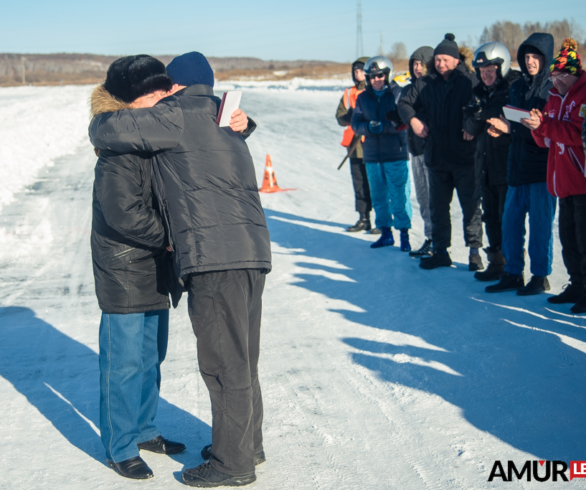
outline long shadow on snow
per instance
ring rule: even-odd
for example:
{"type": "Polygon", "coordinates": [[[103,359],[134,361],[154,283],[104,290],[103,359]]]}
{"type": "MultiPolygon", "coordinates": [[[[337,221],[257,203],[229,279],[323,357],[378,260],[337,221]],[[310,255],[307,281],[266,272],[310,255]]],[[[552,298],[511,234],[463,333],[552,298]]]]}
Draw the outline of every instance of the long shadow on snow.
{"type": "Polygon", "coordinates": [[[493,295],[484,293],[485,284],[474,280],[463,263],[454,268],[423,271],[416,262],[393,246],[371,251],[368,243],[351,235],[323,231],[323,222],[284,213],[266,210],[272,241],[291,250],[287,253],[300,256],[297,264],[308,272],[295,274],[298,286],[353,305],[363,311],[336,310],[348,320],[374,329],[356,327],[356,337],[341,339],[349,346],[352,360],[377,373],[381,379],[438,395],[460,408],[469,423],[515,447],[544,459],[569,460],[582,453],[586,430],[581,423],[586,396],[581,387],[586,364],[586,323],[583,319],[559,316],[546,310],[545,295],[521,298],[512,293],[493,295]],[[327,267],[308,261],[306,257],[329,260],[327,267]]]}
{"type": "MultiPolygon", "coordinates": [[[[92,426],[99,427],[99,371],[97,354],[85,345],[62,333],[51,325],[36,317],[32,309],[21,307],[0,307],[0,375],[7,380],[72,444],[99,462],[105,464],[105,452],[98,434],[92,426]]],[[[184,465],[199,457],[200,448],[211,439],[211,427],[194,416],[160,397],[156,422],[160,430],[167,437],[187,443],[188,451],[171,457],[184,465]]]]}

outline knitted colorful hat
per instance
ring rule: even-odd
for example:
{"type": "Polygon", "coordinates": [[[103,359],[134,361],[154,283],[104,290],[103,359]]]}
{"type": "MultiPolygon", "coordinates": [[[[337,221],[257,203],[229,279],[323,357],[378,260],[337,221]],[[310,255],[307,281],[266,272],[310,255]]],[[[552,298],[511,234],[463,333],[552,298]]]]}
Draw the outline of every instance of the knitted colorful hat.
{"type": "Polygon", "coordinates": [[[559,72],[566,72],[575,75],[579,75],[582,71],[582,64],[580,56],[577,52],[577,42],[571,38],[566,38],[562,44],[561,48],[557,55],[553,60],[550,66],[550,72],[558,71],[559,72]]]}

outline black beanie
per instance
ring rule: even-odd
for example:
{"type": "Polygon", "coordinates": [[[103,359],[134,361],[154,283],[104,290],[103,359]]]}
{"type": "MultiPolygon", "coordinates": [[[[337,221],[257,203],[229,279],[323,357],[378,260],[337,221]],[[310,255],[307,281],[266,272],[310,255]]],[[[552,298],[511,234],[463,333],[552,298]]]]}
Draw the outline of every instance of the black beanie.
{"type": "Polygon", "coordinates": [[[459,49],[457,44],[455,41],[455,34],[447,33],[442,41],[437,46],[434,51],[434,56],[439,55],[448,55],[454,58],[459,59],[459,49]]]}
{"type": "Polygon", "coordinates": [[[118,59],[111,64],[107,72],[107,77],[103,87],[112,95],[126,103],[130,103],[139,97],[153,92],[159,90],[169,91],[173,84],[172,80],[167,76],[164,63],[148,55],[137,55],[135,56],[129,56],[118,59]]]}

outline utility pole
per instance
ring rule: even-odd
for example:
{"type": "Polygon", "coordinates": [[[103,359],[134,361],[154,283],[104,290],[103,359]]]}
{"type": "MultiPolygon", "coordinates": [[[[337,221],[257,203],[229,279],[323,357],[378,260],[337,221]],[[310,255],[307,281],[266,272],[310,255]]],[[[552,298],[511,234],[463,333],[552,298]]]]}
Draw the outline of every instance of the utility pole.
{"type": "Polygon", "coordinates": [[[357,0],[357,17],[356,52],[356,59],[362,56],[364,52],[363,48],[362,25],[361,2],[361,0],[357,0]]]}
{"type": "Polygon", "coordinates": [[[383,37],[383,33],[381,30],[380,35],[380,43],[379,54],[382,56],[384,56],[383,37]]]}
{"type": "Polygon", "coordinates": [[[22,83],[23,85],[26,84],[25,73],[25,63],[26,59],[27,58],[23,57],[21,59],[21,67],[22,79],[22,83]]]}

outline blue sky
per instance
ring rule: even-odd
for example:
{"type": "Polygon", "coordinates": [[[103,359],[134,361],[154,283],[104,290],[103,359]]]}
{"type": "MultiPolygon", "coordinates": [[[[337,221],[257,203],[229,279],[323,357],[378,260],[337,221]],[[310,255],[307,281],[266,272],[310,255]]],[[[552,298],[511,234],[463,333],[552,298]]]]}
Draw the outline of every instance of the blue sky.
{"type": "MultiPolygon", "coordinates": [[[[292,2],[226,0],[222,2],[177,1],[170,3],[150,0],[134,1],[102,0],[98,2],[32,0],[27,2],[4,2],[2,9],[3,26],[0,32],[0,52],[42,53],[61,52],[83,52],[101,54],[175,54],[197,50],[209,56],[249,56],[275,60],[314,59],[348,61],[355,59],[356,35],[356,0],[324,1],[297,0],[292,2]]],[[[586,32],[586,2],[570,0],[556,5],[552,2],[523,0],[492,0],[488,2],[418,0],[414,1],[362,0],[362,26],[365,55],[377,55],[382,31],[385,52],[397,41],[405,42],[409,52],[422,45],[436,46],[446,32],[454,32],[457,40],[475,43],[484,26],[499,20],[543,22],[573,17],[586,32]]]]}

